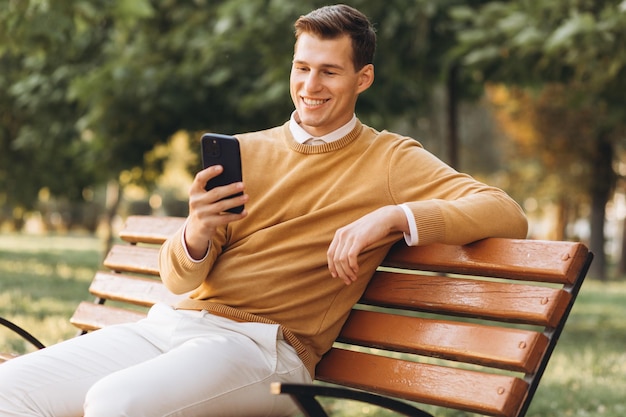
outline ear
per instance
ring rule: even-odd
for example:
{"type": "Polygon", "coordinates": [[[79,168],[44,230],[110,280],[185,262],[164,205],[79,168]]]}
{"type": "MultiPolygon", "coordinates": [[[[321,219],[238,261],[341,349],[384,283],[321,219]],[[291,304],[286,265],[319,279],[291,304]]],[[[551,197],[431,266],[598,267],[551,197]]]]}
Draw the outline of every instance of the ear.
{"type": "Polygon", "coordinates": [[[373,84],[374,78],[374,68],[373,64],[366,64],[359,72],[359,76],[358,92],[359,94],[366,90],[373,84]]]}

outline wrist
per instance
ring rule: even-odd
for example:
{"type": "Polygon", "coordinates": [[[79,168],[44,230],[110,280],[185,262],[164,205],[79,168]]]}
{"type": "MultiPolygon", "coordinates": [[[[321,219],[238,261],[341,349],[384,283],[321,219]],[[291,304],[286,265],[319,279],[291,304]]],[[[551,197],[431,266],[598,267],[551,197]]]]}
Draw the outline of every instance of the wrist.
{"type": "Polygon", "coordinates": [[[403,208],[398,205],[391,205],[384,208],[388,213],[387,217],[389,221],[389,226],[390,232],[395,232],[410,233],[409,223],[407,217],[403,208]]]}
{"type": "Polygon", "coordinates": [[[192,259],[197,260],[203,259],[207,255],[209,247],[209,241],[202,239],[194,238],[194,234],[189,232],[187,225],[186,225],[183,231],[183,242],[188,254],[192,259]]]}

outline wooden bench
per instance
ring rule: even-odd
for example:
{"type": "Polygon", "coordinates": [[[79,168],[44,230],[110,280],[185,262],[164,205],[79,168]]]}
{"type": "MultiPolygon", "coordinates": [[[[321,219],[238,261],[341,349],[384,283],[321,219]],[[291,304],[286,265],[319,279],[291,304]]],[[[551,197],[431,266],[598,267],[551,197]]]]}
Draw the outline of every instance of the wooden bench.
{"type": "MultiPolygon", "coordinates": [[[[355,306],[334,347],[323,358],[317,369],[318,382],[312,385],[274,384],[272,392],[292,395],[306,416],[326,416],[316,398],[325,396],[346,398],[373,403],[409,416],[431,416],[412,405],[427,404],[495,416],[524,416],[527,410],[576,298],[593,256],[582,243],[490,238],[465,246],[438,245],[410,248],[401,243],[394,246],[373,278],[359,304],[355,306]]],[[[127,243],[114,245],[103,263],[106,268],[95,275],[89,291],[96,297],[95,302],[81,302],[70,321],[84,333],[114,324],[137,320],[145,316],[146,308],[157,302],[175,303],[180,297],[168,292],[158,278],[158,246],[182,225],[184,218],[133,216],[128,219],[119,236],[127,243]]]]}

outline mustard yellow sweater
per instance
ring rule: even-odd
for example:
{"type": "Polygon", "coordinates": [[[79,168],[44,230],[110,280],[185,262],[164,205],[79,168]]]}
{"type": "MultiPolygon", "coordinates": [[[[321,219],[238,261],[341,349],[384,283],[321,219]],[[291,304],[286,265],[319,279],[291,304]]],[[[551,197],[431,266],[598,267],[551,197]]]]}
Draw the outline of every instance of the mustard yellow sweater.
{"type": "Polygon", "coordinates": [[[200,263],[193,262],[186,256],[181,240],[182,229],[162,246],[160,258],[161,279],[172,292],[181,293],[193,290],[191,297],[176,307],[184,309],[203,309],[238,320],[280,324],[287,340],[292,344],[312,375],[316,364],[333,343],[352,306],[359,298],[373,273],[393,243],[402,238],[401,233],[389,237],[366,250],[359,258],[359,280],[349,286],[331,276],[327,267],[326,252],[337,229],[382,206],[407,203],[415,217],[420,246],[435,242],[463,244],[487,237],[525,238],[527,230],[527,221],[520,207],[501,190],[487,186],[450,168],[424,149],[414,140],[384,131],[379,132],[359,122],[350,134],[336,142],[319,146],[300,145],[293,138],[287,124],[265,131],[240,135],[244,184],[250,197],[247,217],[224,228],[212,242],[207,259],[200,263]]]}

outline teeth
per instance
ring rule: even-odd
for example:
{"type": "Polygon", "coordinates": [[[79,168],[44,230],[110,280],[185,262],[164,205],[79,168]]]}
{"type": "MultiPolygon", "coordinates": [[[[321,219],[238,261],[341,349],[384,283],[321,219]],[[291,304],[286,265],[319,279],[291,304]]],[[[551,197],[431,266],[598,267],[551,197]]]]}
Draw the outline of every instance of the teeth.
{"type": "Polygon", "coordinates": [[[326,100],[318,100],[303,98],[304,103],[307,105],[311,106],[315,106],[324,104],[326,100]]]}

